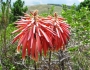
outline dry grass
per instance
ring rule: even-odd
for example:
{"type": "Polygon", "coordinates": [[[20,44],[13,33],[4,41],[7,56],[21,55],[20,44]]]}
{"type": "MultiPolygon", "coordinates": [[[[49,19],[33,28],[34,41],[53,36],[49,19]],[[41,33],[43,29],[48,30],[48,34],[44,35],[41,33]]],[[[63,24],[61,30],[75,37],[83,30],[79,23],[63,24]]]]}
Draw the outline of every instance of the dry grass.
{"type": "MultiPolygon", "coordinates": [[[[49,11],[53,5],[45,4],[41,4],[43,5],[40,5],[28,6],[28,9],[27,13],[29,13],[31,11],[38,10],[39,12],[39,14],[44,13],[49,13],[49,11]]],[[[62,9],[62,7],[60,6],[55,5],[54,10],[55,13],[56,11],[59,15],[62,9]]]]}

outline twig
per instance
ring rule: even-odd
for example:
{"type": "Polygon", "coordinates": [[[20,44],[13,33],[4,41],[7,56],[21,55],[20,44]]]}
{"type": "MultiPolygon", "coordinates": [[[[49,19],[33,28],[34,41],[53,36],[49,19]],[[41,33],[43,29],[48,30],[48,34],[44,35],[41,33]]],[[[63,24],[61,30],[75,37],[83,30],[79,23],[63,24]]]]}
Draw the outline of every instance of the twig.
{"type": "Polygon", "coordinates": [[[64,70],[64,61],[62,60],[61,62],[61,60],[63,57],[63,52],[64,51],[60,50],[59,55],[59,64],[60,70],[64,70]]]}

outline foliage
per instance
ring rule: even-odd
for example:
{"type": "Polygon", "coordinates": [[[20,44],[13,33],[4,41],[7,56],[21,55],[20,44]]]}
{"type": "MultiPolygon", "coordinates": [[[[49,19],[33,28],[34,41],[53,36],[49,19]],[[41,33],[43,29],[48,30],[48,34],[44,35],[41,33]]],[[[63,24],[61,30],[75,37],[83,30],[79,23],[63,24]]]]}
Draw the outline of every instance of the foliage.
{"type": "Polygon", "coordinates": [[[27,6],[24,6],[24,1],[20,0],[16,0],[16,1],[17,2],[13,3],[13,7],[11,9],[12,14],[11,15],[12,20],[15,21],[20,17],[18,16],[22,16],[24,12],[25,13],[28,9],[27,6]]]}
{"type": "MultiPolygon", "coordinates": [[[[0,13],[0,24],[1,26],[1,17],[2,15],[0,11],[0,13]]],[[[0,28],[1,28],[2,27],[0,27],[0,28]]]]}
{"type": "Polygon", "coordinates": [[[49,13],[51,15],[53,15],[55,7],[54,5],[50,8],[49,13]]]}
{"type": "Polygon", "coordinates": [[[1,65],[2,69],[0,70],[7,69],[5,68],[10,69],[11,69],[11,65],[13,65],[11,59],[11,57],[14,57],[10,54],[14,54],[13,51],[13,50],[9,52],[7,52],[11,49],[15,49],[13,48],[9,48],[11,44],[10,43],[10,39],[12,38],[11,33],[15,28],[14,29],[13,25],[9,24],[11,25],[8,25],[7,29],[6,27],[6,47],[9,49],[6,49],[7,51],[5,56],[4,52],[5,54],[4,50],[5,52],[3,44],[5,43],[3,43],[4,39],[3,40],[4,35],[3,32],[4,34],[4,29],[1,30],[0,35],[0,53],[1,51],[0,56],[1,65]]]}
{"type": "Polygon", "coordinates": [[[7,14],[11,11],[9,10],[10,8],[10,3],[12,2],[7,0],[6,2],[1,1],[1,10],[0,14],[1,18],[1,23],[2,25],[1,26],[5,28],[7,26],[9,22],[9,14],[7,14]]]}
{"type": "Polygon", "coordinates": [[[70,23],[71,27],[72,27],[71,32],[72,33],[71,36],[71,42],[70,40],[68,47],[69,45],[68,52],[70,53],[72,62],[73,62],[72,67],[73,65],[73,69],[78,70],[82,69],[85,70],[89,70],[90,69],[89,64],[90,66],[89,60],[90,62],[90,59],[88,59],[89,55],[88,53],[90,48],[89,45],[90,47],[90,12],[88,7],[81,7],[80,11],[77,11],[76,8],[78,8],[74,5],[69,9],[64,7],[64,9],[62,11],[62,15],[65,19],[66,18],[67,21],[66,22],[70,23]]]}
{"type": "MultiPolygon", "coordinates": [[[[6,31],[9,21],[9,12],[10,4],[11,0],[10,1],[6,0],[6,2],[1,1],[1,20],[0,29],[3,29],[3,36],[0,36],[3,44],[2,43],[2,47],[3,45],[2,50],[3,48],[2,52],[4,52],[4,57],[6,57],[7,50],[6,43],[6,31]]],[[[0,35],[2,33],[0,30],[0,35]]],[[[2,57],[1,56],[1,58],[2,58],[2,57]]]]}
{"type": "Polygon", "coordinates": [[[90,0],[85,0],[79,4],[77,8],[77,10],[79,10],[83,7],[88,7],[90,11],[90,0]]]}
{"type": "MultiPolygon", "coordinates": [[[[7,41],[8,43],[7,38],[7,27],[9,23],[9,15],[10,9],[9,11],[10,7],[10,4],[11,0],[6,0],[4,3],[3,0],[1,2],[1,9],[0,7],[1,11],[0,13],[1,15],[1,19],[0,17],[1,21],[0,24],[1,22],[0,27],[0,53],[1,51],[0,56],[0,64],[1,64],[0,68],[3,70],[4,68],[7,69],[4,67],[8,67],[9,63],[8,65],[9,62],[9,59],[6,60],[7,57],[8,59],[7,54],[7,52],[8,48],[7,50],[8,45],[7,41]],[[3,54],[3,55],[2,56],[2,54],[3,54]]],[[[9,36],[10,36],[10,35],[9,34],[9,36]]],[[[9,67],[9,69],[10,69],[10,68],[9,67]]]]}

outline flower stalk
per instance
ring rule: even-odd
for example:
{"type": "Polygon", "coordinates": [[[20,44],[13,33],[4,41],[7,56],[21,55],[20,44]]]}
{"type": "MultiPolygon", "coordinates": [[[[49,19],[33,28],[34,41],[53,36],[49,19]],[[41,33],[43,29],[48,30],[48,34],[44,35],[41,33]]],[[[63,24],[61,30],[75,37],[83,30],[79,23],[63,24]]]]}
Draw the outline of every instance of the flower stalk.
{"type": "Polygon", "coordinates": [[[49,70],[51,70],[51,66],[50,68],[51,64],[50,66],[51,60],[51,50],[49,53],[49,70]]]}

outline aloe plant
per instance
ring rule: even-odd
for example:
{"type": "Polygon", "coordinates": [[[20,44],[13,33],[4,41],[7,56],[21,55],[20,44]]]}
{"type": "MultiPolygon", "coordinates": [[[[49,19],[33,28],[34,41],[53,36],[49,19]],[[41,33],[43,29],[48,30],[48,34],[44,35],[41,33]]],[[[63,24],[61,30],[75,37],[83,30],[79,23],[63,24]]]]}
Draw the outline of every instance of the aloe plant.
{"type": "MultiPolygon", "coordinates": [[[[46,17],[47,18],[38,16],[37,11],[34,12],[30,14],[33,16],[31,16],[27,14],[24,14],[26,15],[14,23],[18,26],[16,26],[18,29],[11,33],[15,33],[18,32],[20,33],[15,36],[13,41],[11,42],[13,43],[18,40],[17,53],[21,52],[20,51],[21,46],[22,48],[22,59],[25,60],[25,56],[27,55],[33,59],[33,60],[38,61],[38,57],[40,53],[41,56],[44,51],[44,56],[46,56],[49,50],[50,51],[56,51],[63,50],[65,49],[65,45],[66,45],[69,39],[70,32],[69,30],[70,26],[64,22],[64,18],[60,17],[58,17],[58,16],[55,12],[54,17],[50,16],[46,17]]],[[[50,54],[51,56],[51,53],[50,54]]],[[[50,59],[49,60],[50,62],[50,59]]],[[[35,68],[36,70],[36,67],[35,68]]]]}

